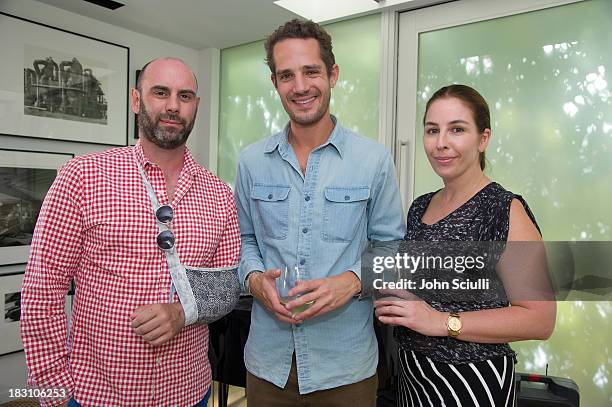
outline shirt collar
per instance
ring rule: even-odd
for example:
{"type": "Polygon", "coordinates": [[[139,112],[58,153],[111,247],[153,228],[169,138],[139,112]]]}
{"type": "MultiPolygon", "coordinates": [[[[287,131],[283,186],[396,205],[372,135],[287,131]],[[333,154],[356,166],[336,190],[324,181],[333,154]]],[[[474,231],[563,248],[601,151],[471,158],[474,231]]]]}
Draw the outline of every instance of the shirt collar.
{"type": "MultiPolygon", "coordinates": [[[[188,148],[185,148],[183,170],[189,174],[193,176],[200,172],[202,168],[193,158],[188,148]]],[[[140,140],[139,139],[134,148],[135,157],[144,169],[145,168],[150,165],[157,165],[149,160],[144,153],[140,140]]]]}
{"type": "MultiPolygon", "coordinates": [[[[342,159],[344,153],[346,138],[345,129],[334,115],[330,115],[332,120],[335,125],[333,130],[326,142],[317,148],[318,149],[322,148],[328,145],[332,145],[336,150],[342,159]]],[[[267,142],[264,149],[264,153],[270,153],[277,149],[282,154],[289,148],[288,137],[288,133],[290,126],[288,122],[284,129],[270,138],[267,142]]]]}

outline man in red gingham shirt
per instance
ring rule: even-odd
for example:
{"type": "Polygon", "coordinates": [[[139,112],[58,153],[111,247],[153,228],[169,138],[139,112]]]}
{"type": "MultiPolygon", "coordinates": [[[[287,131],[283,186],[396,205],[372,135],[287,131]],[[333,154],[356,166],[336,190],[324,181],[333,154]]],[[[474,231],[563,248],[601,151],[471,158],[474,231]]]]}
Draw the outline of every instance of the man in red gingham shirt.
{"type": "Polygon", "coordinates": [[[46,198],[37,223],[22,293],[21,327],[29,374],[29,384],[42,389],[56,389],[56,398],[41,398],[42,406],[204,406],[212,383],[208,357],[208,326],[201,323],[185,327],[185,315],[176,295],[174,303],[169,303],[171,280],[165,255],[155,242],[158,230],[151,202],[139,174],[135,159],[141,164],[161,204],[171,204],[174,214],[171,227],[176,239],[176,249],[183,265],[197,267],[227,267],[237,264],[239,255],[239,232],[232,192],[223,182],[195,162],[185,144],[194,122],[199,101],[195,76],[181,60],[163,57],[146,65],[131,96],[132,111],[139,113],[140,141],[135,147],[125,147],[75,158],[62,168],[46,198]],[[64,299],[72,278],[76,285],[70,332],[67,338],[67,321],[64,312],[64,299]]]}

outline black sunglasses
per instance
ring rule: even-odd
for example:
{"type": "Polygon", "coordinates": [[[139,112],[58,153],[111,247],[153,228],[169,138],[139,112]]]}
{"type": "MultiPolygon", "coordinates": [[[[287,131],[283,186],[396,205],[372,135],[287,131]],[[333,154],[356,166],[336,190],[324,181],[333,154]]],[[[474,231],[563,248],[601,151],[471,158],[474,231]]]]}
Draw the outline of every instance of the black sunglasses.
{"type": "MultiPolygon", "coordinates": [[[[175,244],[175,237],[171,230],[166,230],[159,233],[156,239],[158,247],[163,250],[169,250],[173,248],[175,244]]],[[[157,220],[164,225],[168,226],[173,219],[174,213],[172,207],[168,205],[164,205],[159,207],[156,211],[155,215],[157,220]]]]}

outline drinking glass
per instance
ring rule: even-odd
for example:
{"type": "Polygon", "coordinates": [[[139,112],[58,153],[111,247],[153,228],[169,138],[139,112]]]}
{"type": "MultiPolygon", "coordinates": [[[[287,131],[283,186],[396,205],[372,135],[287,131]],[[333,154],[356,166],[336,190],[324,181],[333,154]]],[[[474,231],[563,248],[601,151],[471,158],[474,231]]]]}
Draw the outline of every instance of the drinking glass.
{"type": "MultiPolygon", "coordinates": [[[[276,280],[276,287],[280,302],[284,305],[302,295],[290,296],[289,291],[296,286],[297,282],[301,280],[304,280],[302,271],[298,265],[288,265],[281,268],[281,275],[276,280]]],[[[310,301],[300,306],[296,307],[291,310],[295,315],[308,309],[315,301],[310,301]]]]}

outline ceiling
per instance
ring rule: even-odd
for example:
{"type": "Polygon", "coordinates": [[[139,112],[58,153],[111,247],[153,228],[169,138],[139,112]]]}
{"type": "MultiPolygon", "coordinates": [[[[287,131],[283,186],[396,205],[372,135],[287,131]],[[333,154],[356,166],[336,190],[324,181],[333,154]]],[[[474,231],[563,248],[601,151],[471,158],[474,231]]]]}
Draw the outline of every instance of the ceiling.
{"type": "Polygon", "coordinates": [[[329,22],[344,18],[348,16],[361,15],[378,11],[395,6],[402,5],[402,9],[413,9],[440,2],[440,0],[337,0],[276,0],[275,3],[306,18],[311,19],[316,22],[329,22]]]}
{"type": "Polygon", "coordinates": [[[294,18],[304,17],[319,22],[329,22],[354,15],[363,15],[401,4],[407,8],[417,8],[452,0],[262,0],[115,0],[126,5],[114,11],[82,0],[36,0],[45,4],[116,26],[198,50],[209,48],[217,48],[221,49],[262,39],[280,25],[294,18]]]}
{"type": "Polygon", "coordinates": [[[300,17],[298,15],[274,4],[273,0],[116,0],[126,5],[114,11],[80,0],[37,0],[40,2],[107,23],[150,36],[199,50],[207,48],[226,48],[264,38],[278,26],[291,19],[300,17]]]}

